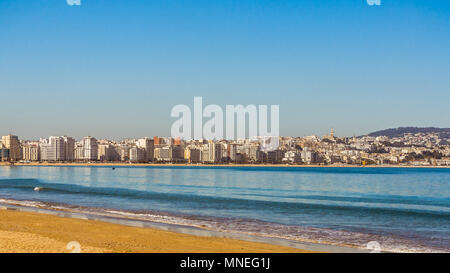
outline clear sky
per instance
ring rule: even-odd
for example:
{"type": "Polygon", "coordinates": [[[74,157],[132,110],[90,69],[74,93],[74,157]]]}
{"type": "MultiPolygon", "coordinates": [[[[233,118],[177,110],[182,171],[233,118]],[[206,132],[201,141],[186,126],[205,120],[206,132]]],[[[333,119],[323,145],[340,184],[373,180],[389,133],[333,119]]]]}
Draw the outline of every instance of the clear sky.
{"type": "Polygon", "coordinates": [[[338,135],[364,134],[375,130],[401,126],[427,126],[450,127],[450,0],[382,0],[382,6],[368,6],[365,0],[225,0],[195,1],[173,0],[82,0],[81,6],[68,6],[65,0],[0,0],[0,136],[11,132],[25,139],[67,134],[78,138],[85,135],[116,138],[169,135],[172,122],[170,111],[175,104],[193,105],[193,96],[203,96],[204,104],[280,104],[280,134],[300,136],[327,133],[332,126],[338,135]]]}

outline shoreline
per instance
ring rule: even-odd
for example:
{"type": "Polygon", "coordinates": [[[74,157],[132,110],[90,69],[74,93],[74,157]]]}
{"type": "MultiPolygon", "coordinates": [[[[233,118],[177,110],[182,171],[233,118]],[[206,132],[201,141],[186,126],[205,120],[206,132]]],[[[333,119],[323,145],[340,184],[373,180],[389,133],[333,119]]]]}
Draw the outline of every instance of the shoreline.
{"type": "MultiPolygon", "coordinates": [[[[134,217],[126,214],[118,214],[114,212],[108,213],[100,213],[87,210],[60,206],[48,206],[37,203],[23,204],[24,201],[9,199],[0,199],[0,218],[2,218],[2,212],[12,212],[37,214],[43,216],[86,221],[86,224],[93,221],[103,223],[107,225],[118,225],[124,227],[133,227],[148,230],[173,233],[175,237],[179,235],[191,236],[207,240],[226,240],[237,241],[232,244],[238,246],[240,242],[260,244],[272,247],[270,252],[298,252],[302,253],[306,252],[335,253],[366,253],[370,250],[351,245],[339,244],[323,241],[298,240],[285,238],[276,236],[268,236],[249,233],[245,233],[230,231],[221,231],[207,228],[202,225],[193,225],[177,223],[172,223],[164,221],[156,221],[134,217]]],[[[0,234],[2,230],[2,221],[0,221],[0,234]]],[[[195,252],[195,248],[184,252],[195,252]]],[[[218,250],[208,251],[215,254],[218,250]]],[[[3,251],[0,241],[0,253],[3,251]]],[[[252,252],[260,252],[253,248],[252,252]]],[[[85,228],[81,227],[82,231],[85,228]]]]}
{"type": "Polygon", "coordinates": [[[73,241],[80,244],[81,252],[88,253],[309,253],[314,251],[263,242],[251,241],[226,237],[195,235],[179,232],[172,228],[161,229],[153,226],[147,227],[136,224],[106,221],[98,218],[86,217],[54,212],[45,212],[8,206],[0,206],[0,253],[9,253],[13,252],[28,253],[69,253],[68,244],[73,241]]]}
{"type": "Polygon", "coordinates": [[[175,163],[169,163],[165,164],[159,163],[127,163],[121,162],[113,163],[115,162],[102,163],[98,162],[92,163],[61,162],[61,163],[38,162],[24,163],[16,163],[12,164],[8,162],[0,162],[0,166],[40,166],[63,167],[67,166],[80,167],[207,167],[211,168],[218,167],[252,167],[256,168],[269,167],[292,168],[419,168],[442,169],[450,169],[450,166],[423,166],[401,165],[352,165],[344,164],[322,165],[301,165],[279,164],[189,164],[185,163],[181,164],[175,163]]]}

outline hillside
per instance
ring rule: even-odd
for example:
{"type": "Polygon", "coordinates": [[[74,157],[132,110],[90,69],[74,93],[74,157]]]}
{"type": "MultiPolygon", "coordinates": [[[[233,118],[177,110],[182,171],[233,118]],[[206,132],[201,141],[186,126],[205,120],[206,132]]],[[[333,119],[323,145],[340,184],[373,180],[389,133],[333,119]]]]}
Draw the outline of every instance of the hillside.
{"type": "Polygon", "coordinates": [[[398,128],[394,128],[382,130],[370,133],[368,136],[376,137],[379,136],[386,136],[391,138],[396,137],[400,137],[404,135],[409,133],[413,134],[420,133],[436,133],[442,138],[450,139],[450,128],[446,128],[426,127],[400,127],[398,128]]]}

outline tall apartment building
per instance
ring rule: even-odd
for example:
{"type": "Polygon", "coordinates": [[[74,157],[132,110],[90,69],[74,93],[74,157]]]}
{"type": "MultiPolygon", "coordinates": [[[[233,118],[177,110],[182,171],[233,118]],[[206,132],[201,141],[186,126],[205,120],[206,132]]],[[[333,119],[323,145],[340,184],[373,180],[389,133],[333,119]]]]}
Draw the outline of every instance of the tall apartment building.
{"type": "Polygon", "coordinates": [[[87,136],[82,139],[82,142],[84,154],[84,160],[98,160],[98,145],[97,140],[93,137],[87,136]]]}
{"type": "Polygon", "coordinates": [[[155,160],[160,161],[172,161],[172,148],[169,146],[165,146],[160,148],[155,148],[154,154],[155,158],[155,160]]]}
{"type": "Polygon", "coordinates": [[[136,144],[138,148],[141,148],[145,150],[145,156],[144,161],[153,161],[154,155],[154,139],[151,139],[146,137],[138,140],[137,140],[136,144]]]}
{"type": "Polygon", "coordinates": [[[146,161],[146,150],[143,148],[137,147],[133,147],[129,150],[130,154],[130,161],[132,162],[141,163],[146,161]]]}
{"type": "Polygon", "coordinates": [[[63,136],[64,144],[65,156],[65,161],[74,161],[75,159],[75,139],[74,139],[71,137],[63,136]]]}
{"type": "Polygon", "coordinates": [[[14,161],[22,160],[21,159],[21,152],[20,143],[18,137],[10,134],[6,136],[2,136],[2,141],[4,148],[8,149],[9,151],[9,160],[14,161]]]}
{"type": "Polygon", "coordinates": [[[232,143],[228,145],[228,157],[229,157],[231,161],[235,161],[237,158],[236,159],[237,151],[237,144],[233,143],[232,143]]]}
{"type": "Polygon", "coordinates": [[[22,145],[22,156],[23,160],[28,161],[39,161],[40,159],[40,152],[39,145],[36,143],[27,143],[22,145]]]}
{"type": "Polygon", "coordinates": [[[1,141],[0,143],[0,161],[5,161],[9,160],[9,149],[5,148],[2,143],[1,141]]]}
{"type": "Polygon", "coordinates": [[[201,161],[201,153],[200,149],[189,147],[184,149],[184,159],[188,161],[190,163],[200,163],[201,161]]]}
{"type": "MultiPolygon", "coordinates": [[[[75,141],[72,137],[62,136],[51,136],[47,139],[41,139],[39,146],[39,155],[41,161],[75,161],[75,141]]],[[[32,152],[27,150],[23,149],[24,152],[32,152]]]]}
{"type": "Polygon", "coordinates": [[[209,162],[210,160],[210,156],[209,149],[208,145],[202,145],[200,151],[200,156],[201,162],[209,162]]]}
{"type": "Polygon", "coordinates": [[[98,160],[101,161],[120,161],[120,156],[118,152],[115,147],[109,144],[99,144],[98,147],[98,160]]]}
{"type": "Polygon", "coordinates": [[[184,161],[184,149],[183,145],[172,145],[171,148],[171,157],[173,161],[177,161],[180,162],[184,161]]]}
{"type": "Polygon", "coordinates": [[[208,161],[212,163],[216,163],[220,161],[222,158],[222,146],[220,143],[216,143],[212,141],[209,141],[208,145],[209,147],[209,159],[208,161]]]}
{"type": "Polygon", "coordinates": [[[130,157],[130,147],[128,145],[124,144],[125,145],[120,145],[117,149],[118,152],[120,157],[120,161],[128,161],[130,157]]]}
{"type": "Polygon", "coordinates": [[[80,161],[84,160],[84,150],[83,146],[82,141],[75,143],[74,154],[74,160],[76,161],[80,161]]]}
{"type": "Polygon", "coordinates": [[[40,150],[41,160],[44,161],[65,161],[65,145],[64,140],[62,137],[52,136],[47,140],[41,140],[40,146],[40,150]]]}

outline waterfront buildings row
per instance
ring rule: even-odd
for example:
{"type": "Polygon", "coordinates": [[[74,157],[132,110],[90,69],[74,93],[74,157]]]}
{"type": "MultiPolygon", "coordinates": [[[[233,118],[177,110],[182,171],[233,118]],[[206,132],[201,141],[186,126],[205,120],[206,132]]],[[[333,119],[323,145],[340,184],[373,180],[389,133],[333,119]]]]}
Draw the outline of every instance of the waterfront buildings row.
{"type": "Polygon", "coordinates": [[[333,131],[329,135],[321,137],[314,136],[298,137],[278,137],[279,145],[268,150],[263,148],[260,139],[246,139],[229,141],[193,140],[185,141],[164,137],[133,139],[127,139],[120,141],[115,141],[103,139],[99,140],[90,136],[85,137],[78,141],[71,137],[65,136],[54,136],[36,141],[19,140],[17,136],[11,135],[3,136],[0,145],[0,161],[23,162],[102,162],[159,163],[222,164],[234,163],[247,164],[352,164],[360,165],[381,164],[414,165],[450,165],[450,144],[448,139],[441,139],[436,135],[431,133],[407,134],[400,138],[377,137],[335,137],[333,131]]]}

